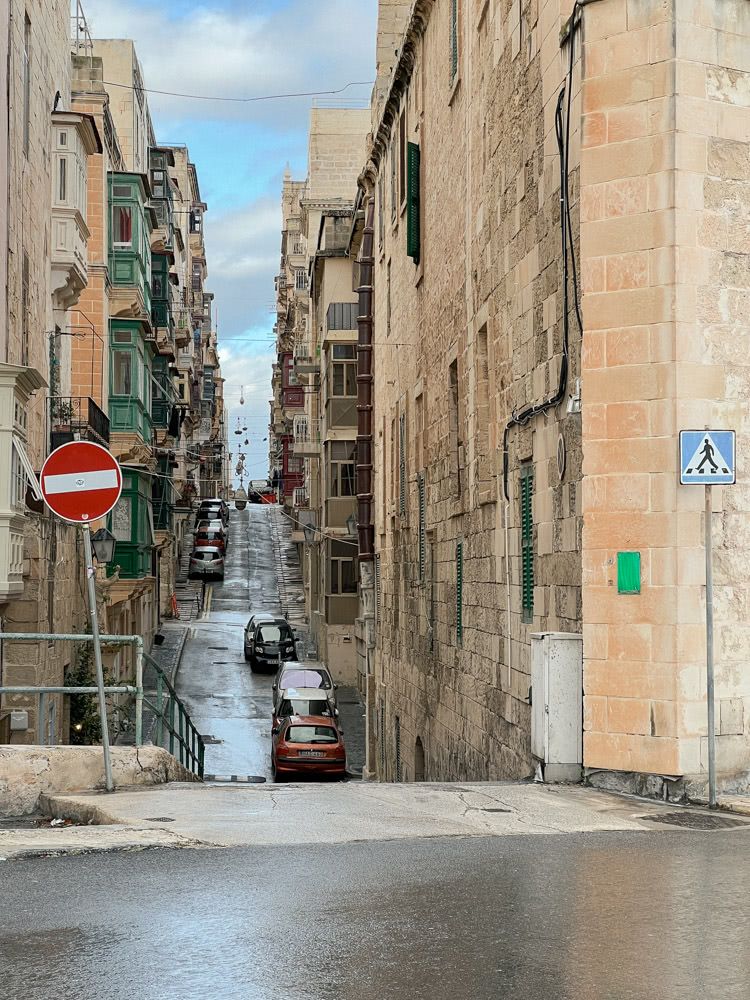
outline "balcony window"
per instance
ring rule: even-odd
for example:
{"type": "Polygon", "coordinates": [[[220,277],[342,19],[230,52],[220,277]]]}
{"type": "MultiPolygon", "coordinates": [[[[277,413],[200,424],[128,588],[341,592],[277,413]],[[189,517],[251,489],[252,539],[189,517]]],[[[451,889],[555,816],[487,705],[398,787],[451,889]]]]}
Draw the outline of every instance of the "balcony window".
{"type": "Polygon", "coordinates": [[[356,380],[357,370],[356,362],[347,361],[345,362],[332,362],[332,383],[331,392],[332,396],[341,397],[356,397],[357,393],[357,384],[356,380]]]}
{"type": "Polygon", "coordinates": [[[329,305],[327,312],[326,321],[328,330],[356,330],[358,323],[358,303],[354,302],[334,302],[329,305]]]}
{"type": "Polygon", "coordinates": [[[357,583],[355,561],[352,557],[333,557],[330,564],[330,594],[357,594],[357,583]]]}
{"type": "Polygon", "coordinates": [[[164,170],[152,170],[151,175],[151,184],[153,197],[156,198],[161,199],[166,197],[166,178],[164,170]]]}
{"type": "Polygon", "coordinates": [[[202,231],[202,213],[200,209],[194,209],[190,211],[189,232],[192,234],[200,234],[202,231]]]}
{"type": "Polygon", "coordinates": [[[115,249],[132,249],[132,244],[133,229],[132,208],[129,206],[118,206],[113,207],[113,242],[115,249]]]}
{"type": "Polygon", "coordinates": [[[118,395],[131,396],[133,383],[132,374],[132,354],[128,351],[119,351],[115,350],[112,355],[113,371],[113,394],[118,395]]]}
{"type": "Polygon", "coordinates": [[[307,275],[303,269],[295,269],[295,290],[305,291],[307,287],[307,275]]]}
{"type": "Polygon", "coordinates": [[[116,540],[122,542],[130,542],[132,535],[132,497],[122,496],[113,510],[111,517],[112,532],[116,540]]]}
{"type": "Polygon", "coordinates": [[[330,446],[330,497],[356,497],[356,442],[339,442],[333,441],[330,446]]]}

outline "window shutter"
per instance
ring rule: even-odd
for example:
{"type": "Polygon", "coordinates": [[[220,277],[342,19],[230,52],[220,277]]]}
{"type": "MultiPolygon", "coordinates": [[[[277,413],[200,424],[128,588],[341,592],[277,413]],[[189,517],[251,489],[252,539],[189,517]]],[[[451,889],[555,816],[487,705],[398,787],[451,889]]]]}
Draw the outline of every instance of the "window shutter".
{"type": "Polygon", "coordinates": [[[462,614],[463,606],[463,543],[459,541],[456,545],[456,635],[457,645],[461,647],[463,638],[463,618],[462,614]]]}
{"type": "Polygon", "coordinates": [[[419,264],[420,256],[420,150],[418,145],[410,142],[407,147],[407,255],[413,259],[415,264],[419,264]]]}
{"type": "Polygon", "coordinates": [[[379,554],[375,556],[374,564],[375,582],[375,621],[376,627],[379,627],[381,620],[381,557],[379,554]]]}
{"type": "Polygon", "coordinates": [[[425,580],[426,560],[426,498],[425,477],[425,473],[420,473],[418,477],[418,497],[419,509],[418,542],[419,579],[422,584],[425,580]]]}
{"type": "Polygon", "coordinates": [[[401,413],[399,421],[399,513],[403,518],[406,514],[406,415],[401,413]]]}
{"type": "Polygon", "coordinates": [[[451,71],[450,78],[452,82],[455,79],[458,68],[458,6],[459,0],[451,0],[450,50],[450,61],[451,71]]]}
{"type": "Polygon", "coordinates": [[[529,623],[533,622],[534,600],[533,528],[532,500],[533,496],[533,468],[530,462],[521,466],[521,544],[522,566],[522,622],[529,623]]]}

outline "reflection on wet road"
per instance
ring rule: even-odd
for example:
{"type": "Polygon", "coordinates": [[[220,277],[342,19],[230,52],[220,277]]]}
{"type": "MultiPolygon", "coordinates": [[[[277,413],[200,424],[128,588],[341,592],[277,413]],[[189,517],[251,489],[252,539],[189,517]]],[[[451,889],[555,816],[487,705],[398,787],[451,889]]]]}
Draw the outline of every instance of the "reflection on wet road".
{"type": "Polygon", "coordinates": [[[244,659],[243,646],[244,627],[252,611],[279,612],[278,581],[271,540],[270,511],[268,507],[250,505],[243,511],[232,510],[230,514],[229,541],[224,582],[213,582],[210,612],[206,618],[194,624],[192,634],[185,647],[177,680],[177,688],[200,732],[220,741],[206,745],[205,774],[271,777],[270,748],[271,675],[252,673],[244,659]]]}
{"type": "MultiPolygon", "coordinates": [[[[602,1000],[738,1000],[750,995],[750,936],[746,930],[750,882],[747,831],[716,833],[611,834],[427,840],[216,851],[166,851],[25,861],[3,866],[3,904],[0,908],[0,962],[5,997],[40,1000],[94,997],[109,1000],[273,1000],[602,1000]]],[[[252,795],[254,790],[237,788],[235,794],[252,795]]]]}

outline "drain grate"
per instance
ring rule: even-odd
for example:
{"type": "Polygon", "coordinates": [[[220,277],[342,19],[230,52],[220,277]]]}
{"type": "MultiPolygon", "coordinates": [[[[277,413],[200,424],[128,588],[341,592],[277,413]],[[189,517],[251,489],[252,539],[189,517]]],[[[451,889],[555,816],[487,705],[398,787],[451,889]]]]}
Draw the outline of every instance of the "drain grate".
{"type": "Polygon", "coordinates": [[[657,823],[676,826],[687,829],[703,831],[711,831],[750,826],[746,821],[722,815],[688,811],[675,812],[643,816],[639,818],[657,823]]]}
{"type": "Polygon", "coordinates": [[[169,822],[175,822],[174,818],[168,817],[147,817],[145,821],[162,823],[169,822]]]}

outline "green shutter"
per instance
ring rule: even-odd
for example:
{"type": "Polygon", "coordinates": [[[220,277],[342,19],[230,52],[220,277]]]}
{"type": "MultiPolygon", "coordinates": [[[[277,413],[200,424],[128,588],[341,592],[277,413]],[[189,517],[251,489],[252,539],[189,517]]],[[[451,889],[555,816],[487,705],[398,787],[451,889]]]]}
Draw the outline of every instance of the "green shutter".
{"type": "Polygon", "coordinates": [[[421,584],[425,581],[426,562],[426,499],[425,476],[423,472],[418,475],[418,497],[419,513],[418,536],[418,550],[419,578],[421,584]]]}
{"type": "Polygon", "coordinates": [[[458,647],[462,645],[463,635],[463,542],[457,542],[456,547],[456,638],[458,647]]]}
{"type": "Polygon", "coordinates": [[[450,65],[451,71],[450,76],[451,82],[455,79],[458,68],[458,6],[459,0],[451,0],[450,48],[450,65]]]}
{"type": "Polygon", "coordinates": [[[405,414],[401,414],[399,422],[399,513],[403,518],[406,514],[406,419],[405,414]]]}
{"type": "Polygon", "coordinates": [[[419,145],[409,142],[407,146],[407,255],[413,259],[415,264],[419,264],[420,256],[420,150],[419,145]]]}
{"type": "Polygon", "coordinates": [[[534,568],[533,537],[533,512],[532,508],[533,488],[533,468],[530,462],[522,466],[520,471],[521,531],[522,579],[522,622],[527,623],[533,622],[534,604],[534,568]]]}

